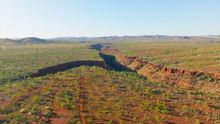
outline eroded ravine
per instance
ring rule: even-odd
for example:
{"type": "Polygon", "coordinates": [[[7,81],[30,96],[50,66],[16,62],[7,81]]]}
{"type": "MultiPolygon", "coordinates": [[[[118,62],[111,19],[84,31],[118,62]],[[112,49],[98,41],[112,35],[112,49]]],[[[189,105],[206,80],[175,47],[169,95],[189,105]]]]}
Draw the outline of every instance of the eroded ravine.
{"type": "Polygon", "coordinates": [[[77,61],[73,61],[67,62],[52,66],[48,67],[46,67],[39,69],[35,72],[33,72],[24,76],[22,76],[18,77],[5,80],[0,80],[0,84],[3,84],[7,82],[13,82],[26,79],[29,77],[34,78],[34,77],[38,77],[45,76],[49,74],[54,74],[58,72],[62,72],[70,69],[82,66],[97,66],[103,68],[108,69],[108,67],[104,61],[92,60],[81,60],[77,61]]]}
{"type": "MultiPolygon", "coordinates": [[[[84,63],[77,63],[74,67],[66,65],[51,67],[42,70],[34,77],[42,76],[48,74],[55,74],[53,75],[48,75],[38,88],[32,88],[33,93],[26,92],[27,95],[23,95],[24,100],[14,102],[22,102],[23,105],[27,105],[31,104],[32,96],[42,96],[46,99],[49,99],[46,108],[47,112],[50,108],[52,112],[51,117],[45,118],[43,114],[34,115],[27,112],[21,112],[30,119],[33,116],[41,117],[40,121],[50,122],[54,124],[65,123],[75,123],[79,122],[83,124],[92,123],[100,124],[107,123],[116,123],[114,124],[123,123],[129,124],[138,123],[158,123],[158,117],[161,123],[179,123],[180,120],[184,120],[184,122],[193,123],[198,118],[205,122],[208,115],[197,115],[187,119],[187,116],[181,114],[181,111],[176,111],[181,108],[177,105],[185,106],[184,105],[190,106],[192,99],[186,98],[188,94],[185,91],[181,93],[175,93],[176,89],[167,85],[159,85],[150,84],[143,78],[136,75],[134,76],[135,73],[129,74],[125,72],[108,71],[105,62],[101,62],[102,64],[95,62],[87,61],[84,63]],[[64,69],[78,67],[72,70],[60,73],[56,73],[66,70],[64,69]],[[63,99],[66,95],[72,98],[67,101],[63,99]],[[181,104],[175,105],[175,102],[179,101],[184,98],[181,104]],[[83,65],[95,66],[97,67],[80,67],[83,65]],[[76,108],[71,106],[76,104],[76,108]],[[97,68],[98,67],[106,68],[105,69],[97,68]],[[68,101],[70,106],[66,105],[68,101]],[[174,112],[171,115],[170,111],[174,112]],[[171,108],[178,108],[179,109],[173,109],[171,108]],[[162,111],[160,110],[162,105],[162,111]],[[48,93],[44,92],[51,91],[48,93]]],[[[43,108],[43,113],[45,110],[45,106],[38,105],[43,108]]],[[[116,68],[120,66],[116,65],[113,67],[116,68]]],[[[119,63],[110,63],[111,64],[121,64],[119,63]]],[[[21,111],[24,108],[20,108],[21,111]]]]}
{"type": "Polygon", "coordinates": [[[143,76],[153,81],[158,82],[165,83],[165,84],[178,86],[182,88],[193,88],[199,90],[203,90],[201,91],[216,93],[216,92],[220,92],[220,84],[219,86],[220,78],[220,74],[211,73],[192,70],[188,70],[169,67],[162,66],[158,64],[154,64],[148,61],[143,60],[139,57],[135,56],[127,56],[119,50],[114,48],[113,47],[108,45],[104,45],[100,51],[100,55],[103,56],[104,60],[107,60],[107,62],[110,61],[115,64],[119,64],[123,67],[128,68],[128,70],[134,71],[143,76]]]}
{"type": "MultiPolygon", "coordinates": [[[[34,120],[37,116],[40,120],[33,122],[41,123],[45,122],[54,124],[63,123],[76,123],[89,124],[96,123],[94,124],[113,123],[117,124],[120,123],[132,124],[139,123],[150,123],[155,124],[160,122],[164,124],[171,123],[178,123],[183,122],[190,123],[194,123],[196,118],[205,123],[211,123],[214,119],[207,121],[208,115],[204,114],[210,110],[218,114],[218,110],[213,111],[212,108],[207,108],[201,111],[200,108],[206,107],[192,102],[197,95],[189,97],[186,95],[192,95],[194,94],[189,94],[184,90],[178,90],[174,87],[170,87],[166,85],[161,85],[158,83],[150,83],[146,80],[133,73],[110,71],[96,67],[87,67],[83,66],[69,71],[47,76],[47,78],[42,81],[39,89],[33,94],[32,94],[23,101],[19,101],[21,105],[15,112],[27,117],[27,120],[34,120]],[[189,117],[189,115],[184,113],[182,106],[186,106],[191,108],[194,110],[194,106],[199,106],[199,110],[195,109],[200,113],[193,113],[196,114],[189,117]],[[26,106],[37,106],[37,108],[42,108],[39,113],[30,113],[26,106]],[[31,101],[36,96],[45,99],[46,103],[32,103],[31,101]],[[45,111],[50,111],[53,113],[48,117],[44,116],[45,111]],[[18,112],[24,108],[25,112],[18,112]]],[[[204,93],[200,99],[205,100],[206,97],[204,93]]],[[[206,100],[212,103],[213,99],[206,100]]]]}
{"type": "MultiPolygon", "coordinates": [[[[110,69],[112,70],[113,68],[106,64],[105,61],[104,61],[85,60],[81,61],[75,61],[61,64],[53,66],[40,69],[36,72],[28,76],[34,78],[48,75],[49,74],[53,74],[82,66],[93,66],[100,67],[106,69],[110,69]]],[[[12,103],[16,103],[29,102],[27,101],[31,99],[31,96],[35,95],[40,94],[40,93],[44,87],[43,85],[40,85],[38,87],[31,89],[22,93],[19,97],[15,98],[8,98],[6,101],[3,97],[2,100],[1,98],[0,105],[3,109],[5,105],[6,108],[7,107],[12,105],[12,103]]],[[[62,108],[57,102],[54,96],[51,98],[53,98],[52,102],[55,110],[54,113],[56,115],[61,117],[53,117],[50,119],[52,123],[56,124],[62,122],[62,123],[66,123],[69,119],[71,116],[71,112],[66,109],[62,108]]],[[[83,89],[84,87],[84,80],[82,76],[79,80],[80,93],[79,102],[79,111],[81,123],[86,124],[85,113],[84,106],[85,102],[85,98],[84,97],[86,93],[85,89],[83,89]]],[[[49,85],[54,89],[55,89],[53,94],[50,95],[55,95],[58,90],[59,84],[48,81],[44,85],[49,85]]],[[[13,80],[14,81],[24,80],[28,77],[24,77],[13,80]]]]}

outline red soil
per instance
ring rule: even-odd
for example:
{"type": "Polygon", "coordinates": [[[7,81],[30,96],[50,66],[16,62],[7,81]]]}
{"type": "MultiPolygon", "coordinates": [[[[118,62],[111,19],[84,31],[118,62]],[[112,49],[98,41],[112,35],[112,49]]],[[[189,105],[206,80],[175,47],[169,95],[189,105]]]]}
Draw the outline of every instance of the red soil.
{"type": "Polygon", "coordinates": [[[62,124],[67,123],[67,122],[70,118],[72,115],[71,111],[68,110],[61,107],[55,99],[53,99],[53,104],[55,108],[55,114],[59,116],[60,117],[52,118],[50,119],[52,124],[62,124]]]}
{"type": "Polygon", "coordinates": [[[9,101],[2,99],[0,101],[0,105],[1,107],[5,107],[9,105],[10,105],[10,101],[9,101]]]}
{"type": "Polygon", "coordinates": [[[1,99],[0,104],[1,107],[7,107],[11,105],[11,104],[19,101],[23,101],[26,100],[26,99],[34,94],[38,94],[40,91],[41,87],[36,87],[36,88],[28,90],[29,91],[25,92],[21,95],[12,99],[4,100],[6,99],[1,99]]]}
{"type": "MultiPolygon", "coordinates": [[[[123,65],[127,67],[132,70],[136,71],[140,74],[154,81],[158,81],[159,82],[177,85],[183,87],[190,88],[196,84],[202,83],[200,82],[202,81],[198,79],[201,77],[202,78],[211,78],[217,80],[215,81],[219,81],[220,79],[220,74],[209,73],[196,71],[192,70],[187,70],[174,68],[161,66],[162,65],[158,65],[145,61],[142,60],[137,57],[128,57],[124,55],[123,54],[123,53],[118,50],[111,47],[105,47],[100,51],[102,54],[106,54],[110,55],[115,56],[118,62],[123,65]]],[[[212,88],[205,86],[202,87],[205,89],[210,88],[208,89],[213,89],[213,87],[217,87],[215,89],[219,89],[220,86],[218,85],[214,85],[213,83],[209,83],[209,84],[212,88]]],[[[205,80],[205,81],[206,83],[211,81],[205,80]]]]}

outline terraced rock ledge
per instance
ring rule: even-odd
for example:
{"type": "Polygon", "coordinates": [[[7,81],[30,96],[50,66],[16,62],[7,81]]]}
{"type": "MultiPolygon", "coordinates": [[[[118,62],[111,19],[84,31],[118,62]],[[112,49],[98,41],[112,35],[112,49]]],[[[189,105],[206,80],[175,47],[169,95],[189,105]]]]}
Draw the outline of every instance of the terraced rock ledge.
{"type": "Polygon", "coordinates": [[[110,56],[115,59],[115,61],[128,68],[149,79],[158,82],[160,82],[173,85],[177,85],[186,88],[198,88],[201,90],[212,92],[220,92],[220,83],[219,85],[220,79],[220,74],[202,72],[191,70],[178,69],[178,68],[165,67],[160,65],[154,64],[150,62],[142,60],[138,57],[134,56],[134,57],[127,56],[123,54],[120,50],[114,48],[108,45],[106,45],[101,49],[100,50],[100,54],[103,55],[110,56]]]}

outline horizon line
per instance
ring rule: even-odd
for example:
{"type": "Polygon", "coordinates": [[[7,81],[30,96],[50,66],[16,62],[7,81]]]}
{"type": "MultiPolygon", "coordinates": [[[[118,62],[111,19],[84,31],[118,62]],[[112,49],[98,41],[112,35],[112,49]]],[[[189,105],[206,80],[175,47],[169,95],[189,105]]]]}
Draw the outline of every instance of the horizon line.
{"type": "Polygon", "coordinates": [[[84,35],[80,36],[61,36],[47,37],[35,36],[31,36],[15,37],[0,37],[0,39],[18,39],[29,38],[33,38],[48,39],[63,38],[94,38],[109,37],[133,37],[138,36],[136,37],[141,36],[161,36],[176,37],[197,37],[212,36],[220,36],[220,34],[214,34],[198,35],[174,35],[158,34],[145,34],[141,35],[108,35],[92,36],[82,36],[84,35]]]}

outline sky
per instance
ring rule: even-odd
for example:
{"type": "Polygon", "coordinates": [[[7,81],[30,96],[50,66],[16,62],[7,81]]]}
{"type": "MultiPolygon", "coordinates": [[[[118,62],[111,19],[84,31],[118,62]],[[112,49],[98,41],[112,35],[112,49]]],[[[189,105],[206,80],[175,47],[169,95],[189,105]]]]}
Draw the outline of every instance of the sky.
{"type": "Polygon", "coordinates": [[[89,36],[96,37],[94,36],[131,35],[189,35],[220,35],[220,0],[0,0],[0,37],[3,38],[38,37],[47,38],[56,37],[89,36]]]}

